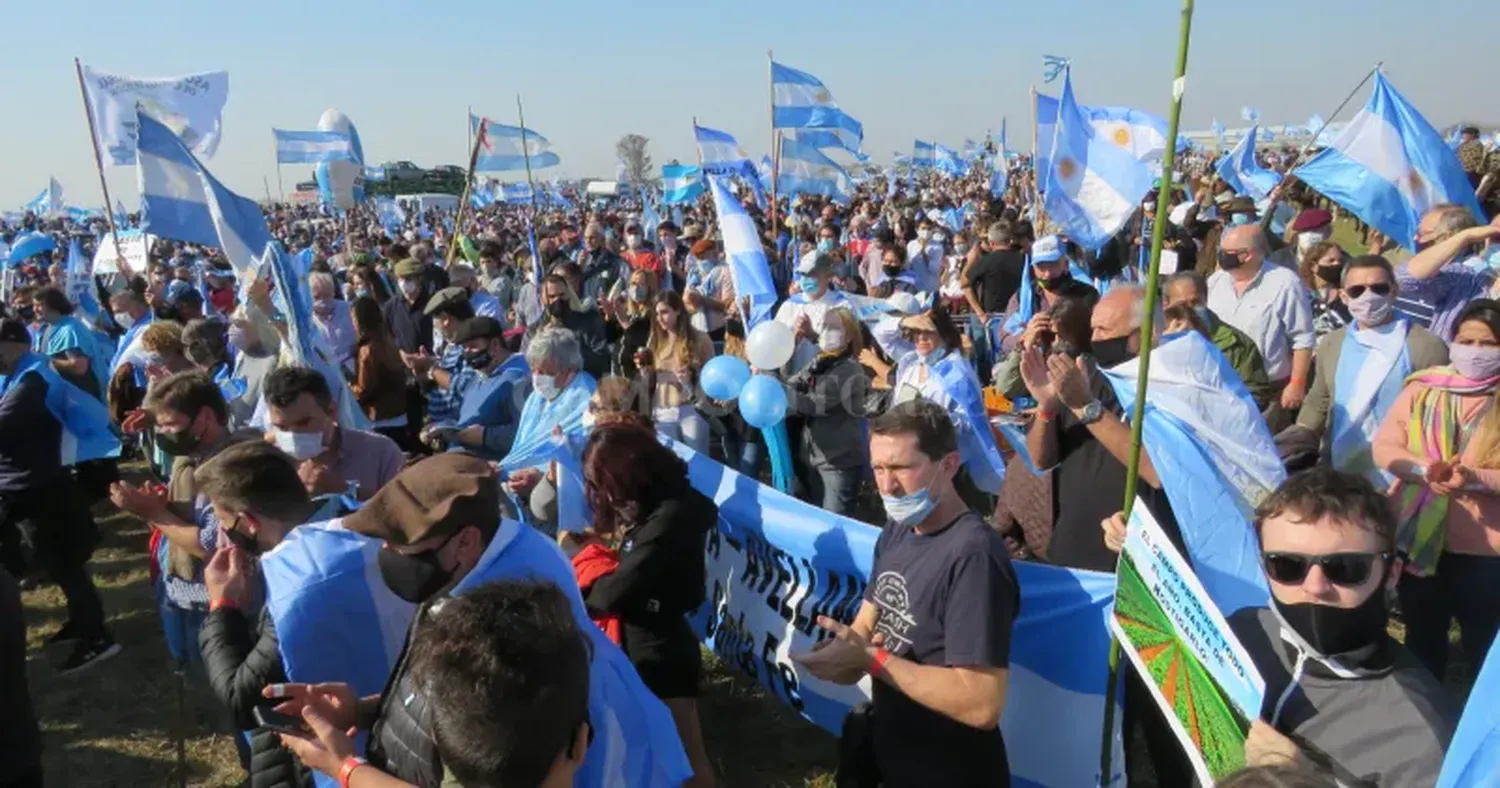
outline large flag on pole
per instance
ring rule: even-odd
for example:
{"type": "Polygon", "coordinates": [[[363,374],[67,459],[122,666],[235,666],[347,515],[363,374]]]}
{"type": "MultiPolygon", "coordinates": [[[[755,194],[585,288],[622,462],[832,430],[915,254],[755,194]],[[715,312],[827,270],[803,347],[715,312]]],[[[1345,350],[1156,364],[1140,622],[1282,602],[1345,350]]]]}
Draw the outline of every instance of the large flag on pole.
{"type": "Polygon", "coordinates": [[[560,157],[550,149],[550,141],[532,130],[498,123],[470,114],[470,120],[473,131],[480,136],[480,150],[475,166],[475,171],[517,171],[526,169],[528,155],[530,168],[534,170],[559,165],[560,157]]]}
{"type": "Polygon", "coordinates": [[[1448,749],[1436,784],[1437,788],[1477,788],[1500,785],[1500,703],[1495,702],[1500,696],[1500,639],[1493,643],[1472,687],[1464,710],[1448,749]]]}
{"type": "Polygon", "coordinates": [[[808,73],[773,62],[771,66],[773,95],[773,129],[835,129],[846,148],[859,151],[863,137],[862,124],[839,108],[829,91],[819,79],[808,73]]]}
{"type": "Polygon", "coordinates": [[[778,191],[782,194],[793,195],[801,193],[828,196],[840,202],[847,202],[853,195],[854,183],[846,171],[819,150],[806,146],[792,138],[783,138],[781,145],[781,154],[777,176],[778,191]]]}
{"type": "Polygon", "coordinates": [[[1267,199],[1270,193],[1282,180],[1281,174],[1264,168],[1257,162],[1255,153],[1259,127],[1253,125],[1231,151],[1217,166],[1218,175],[1239,194],[1247,195],[1257,202],[1267,199]]]}
{"type": "Polygon", "coordinates": [[[291,131],[272,129],[277,145],[277,164],[294,163],[316,163],[336,161],[355,161],[352,136],[346,133],[334,131],[291,131]]]}
{"type": "Polygon", "coordinates": [[[718,216],[725,256],[729,265],[736,297],[750,300],[749,314],[743,315],[747,331],[769,316],[778,296],[765,253],[753,220],[718,176],[709,176],[708,180],[718,216]]]}
{"type": "Polygon", "coordinates": [[[702,168],[690,165],[673,164],[663,166],[663,194],[662,201],[667,204],[675,204],[689,202],[698,198],[705,190],[702,168]]]}
{"type": "Polygon", "coordinates": [[[194,156],[184,141],[168,127],[142,113],[139,118],[137,170],[141,197],[141,227],[158,236],[221,249],[242,282],[253,278],[258,268],[258,259],[271,239],[262,211],[254,201],[235,194],[218,182],[194,156]]]}
{"type": "Polygon", "coordinates": [[[1044,204],[1049,215],[1071,238],[1086,249],[1099,249],[1129,220],[1152,185],[1153,178],[1145,165],[1134,157],[1133,153],[1109,140],[1101,139],[1074,101],[1070,69],[1065,69],[1063,92],[1058,106],[1055,142],[1047,170],[1037,176],[1045,183],[1044,204]]]}
{"type": "Polygon", "coordinates": [[[1410,250],[1415,247],[1416,229],[1422,215],[1437,204],[1454,203],[1467,207],[1483,222],[1484,216],[1455,152],[1447,146],[1439,132],[1377,70],[1371,99],[1330,146],[1291,173],[1320,193],[1354,213],[1357,217],[1410,250]]]}
{"type": "Polygon", "coordinates": [[[40,192],[37,197],[24,205],[23,209],[39,217],[53,217],[60,216],[65,210],[63,199],[63,190],[58,180],[54,177],[49,179],[49,185],[40,192]]]}
{"type": "Polygon", "coordinates": [[[207,72],[172,78],[148,79],[119,76],[96,71],[85,66],[83,70],[86,96],[94,118],[97,144],[106,164],[129,165],[136,163],[138,107],[176,135],[191,153],[208,159],[214,155],[220,139],[222,114],[228,95],[228,76],[226,71],[207,72]]]}

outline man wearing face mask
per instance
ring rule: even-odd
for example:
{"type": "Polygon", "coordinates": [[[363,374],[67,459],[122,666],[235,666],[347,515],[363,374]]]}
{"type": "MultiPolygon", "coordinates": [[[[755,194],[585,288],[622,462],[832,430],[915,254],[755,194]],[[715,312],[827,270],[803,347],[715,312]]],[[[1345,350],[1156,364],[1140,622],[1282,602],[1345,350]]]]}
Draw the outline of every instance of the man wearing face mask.
{"type": "Polygon", "coordinates": [[[1183,305],[1191,307],[1209,331],[1209,339],[1221,352],[1249,391],[1257,406],[1264,410],[1275,396],[1266,374],[1264,359],[1255,343],[1243,332],[1223,321],[1206,306],[1208,289],[1206,279],[1195,270],[1185,270],[1172,275],[1166,280],[1164,307],[1183,305]]]}
{"type": "Polygon", "coordinates": [[[727,315],[734,305],[734,293],[732,275],[728,266],[724,264],[719,246],[716,242],[705,239],[695,243],[691,251],[694,262],[686,273],[683,299],[693,328],[708,335],[714,342],[723,342],[727,315]]]}
{"type": "Polygon", "coordinates": [[[664,220],[657,226],[657,248],[663,270],[669,273],[674,282],[681,282],[688,274],[691,251],[689,244],[678,240],[679,228],[671,220],[664,220]]]}
{"type": "Polygon", "coordinates": [[[577,297],[585,302],[596,304],[607,298],[617,282],[628,275],[628,266],[617,253],[605,246],[605,229],[599,222],[590,222],[584,233],[585,248],[579,254],[577,262],[581,269],[580,290],[576,291],[577,297]]]}
{"type": "Polygon", "coordinates": [[[547,316],[528,333],[532,338],[547,329],[560,328],[571,331],[582,348],[584,369],[597,378],[608,374],[611,361],[603,316],[593,304],[580,304],[573,288],[565,277],[566,272],[576,272],[576,265],[565,264],[555,273],[546,277],[542,282],[541,301],[547,316]]]}
{"type": "MultiPolygon", "coordinates": [[[[132,287],[115,294],[110,298],[110,307],[114,321],[124,332],[117,344],[117,349],[109,365],[111,378],[118,372],[122,364],[135,358],[139,354],[131,352],[140,334],[154,319],[154,315],[139,292],[132,287]]],[[[135,385],[144,390],[147,383],[144,364],[137,365],[132,362],[135,385]]]]}
{"type": "Polygon", "coordinates": [[[337,297],[337,284],[332,275],[324,272],[312,272],[307,279],[312,302],[312,323],[320,339],[333,353],[333,360],[342,368],[352,371],[356,340],[349,302],[337,297]]]}
{"type": "Polygon", "coordinates": [[[264,579],[253,567],[260,555],[279,546],[295,528],[305,523],[329,521],[348,512],[339,495],[314,500],[304,488],[294,459],[264,442],[247,442],[226,449],[193,471],[194,482],[211,507],[218,525],[213,534],[223,539],[223,546],[215,551],[204,572],[209,611],[195,639],[213,692],[231,715],[236,731],[250,731],[249,785],[255,788],[296,788],[307,783],[305,772],[270,729],[258,727],[253,709],[266,703],[260,692],[268,685],[286,681],[287,676],[269,606],[257,606],[256,600],[265,600],[264,579]]]}
{"type": "Polygon", "coordinates": [[[1456,319],[1470,301],[1485,296],[1494,280],[1493,273],[1478,255],[1485,245],[1500,240],[1500,218],[1488,225],[1479,225],[1468,206],[1445,204],[1430,209],[1421,219],[1415,236],[1417,254],[1395,269],[1401,294],[1396,305],[1397,310],[1415,325],[1426,328],[1445,342],[1453,340],[1456,319]]]}
{"type": "Polygon", "coordinates": [[[803,256],[797,266],[796,293],[781,305],[774,318],[793,331],[797,343],[791,360],[785,370],[791,375],[804,369],[818,354],[818,328],[826,324],[826,314],[830,309],[839,308],[852,309],[850,302],[844,295],[831,287],[836,263],[831,257],[812,251],[803,256]]]}
{"type": "Polygon", "coordinates": [[[650,248],[649,243],[644,237],[640,225],[633,222],[626,225],[625,230],[625,251],[622,256],[631,270],[646,270],[655,273],[659,278],[663,277],[663,269],[660,257],[650,248]]]}
{"type": "Polygon", "coordinates": [[[817,623],[835,635],[793,658],[822,680],[851,685],[869,675],[872,687],[874,764],[885,786],[1008,786],[1011,779],[1004,739],[997,727],[1004,708],[1012,626],[1020,605],[1020,591],[1004,540],[962,501],[952,482],[961,464],[956,431],[945,410],[931,402],[916,400],[898,406],[870,422],[870,458],[888,518],[875,547],[874,565],[861,607],[850,625],[820,616],[817,623]]]}
{"type": "Polygon", "coordinates": [[[404,463],[404,455],[394,441],[384,435],[341,427],[337,422],[337,407],[327,380],[322,374],[308,367],[288,366],[276,369],[267,377],[263,391],[271,428],[265,439],[298,462],[297,471],[311,495],[347,494],[357,499],[366,499],[397,474],[404,463]]]}
{"type": "Polygon", "coordinates": [[[1305,285],[1295,271],[1266,263],[1268,248],[1265,234],[1258,225],[1235,226],[1224,233],[1218,248],[1219,271],[1208,278],[1208,306],[1218,317],[1251,337],[1261,352],[1272,387],[1281,393],[1265,412],[1267,423],[1274,434],[1288,426],[1303,401],[1310,379],[1313,351],[1316,340],[1309,296],[1305,285]]]}
{"type": "Polygon", "coordinates": [[[1332,235],[1332,214],[1328,211],[1320,209],[1307,209],[1299,213],[1290,228],[1296,234],[1295,243],[1276,250],[1268,256],[1268,262],[1296,271],[1303,256],[1316,244],[1329,240],[1332,235]]]}
{"type": "Polygon", "coordinates": [[[397,263],[393,268],[398,284],[399,296],[388,300],[382,306],[383,315],[395,338],[398,348],[405,353],[415,354],[424,349],[433,349],[433,331],[432,318],[424,311],[432,291],[425,290],[422,264],[415,259],[409,258],[397,263]]]}
{"type": "Polygon", "coordinates": [[[521,407],[525,401],[531,384],[531,373],[524,357],[512,353],[505,347],[502,326],[492,318],[474,317],[461,324],[455,332],[453,342],[463,350],[463,371],[443,381],[460,404],[454,421],[433,424],[424,431],[424,439],[429,442],[441,442],[450,449],[466,451],[491,459],[500,459],[509,452],[516,433],[521,407]]]}
{"type": "Polygon", "coordinates": [[[919,289],[923,292],[932,292],[938,290],[945,261],[947,234],[944,228],[935,224],[930,218],[924,216],[918,223],[917,238],[907,245],[907,270],[915,274],[919,289]]]}
{"type": "Polygon", "coordinates": [[[1412,324],[1395,311],[1394,304],[1398,294],[1394,271],[1386,258],[1371,255],[1354,258],[1344,270],[1342,297],[1355,322],[1323,337],[1316,351],[1316,372],[1311,388],[1293,429],[1306,430],[1306,439],[1321,440],[1321,453],[1337,470],[1363,475],[1378,488],[1387,490],[1394,477],[1376,467],[1370,450],[1377,431],[1413,371],[1446,365],[1450,357],[1446,344],[1425,329],[1412,324]]]}
{"type": "Polygon", "coordinates": [[[1240,610],[1228,622],[1266,682],[1262,718],[1254,721],[1246,745],[1250,766],[1277,757],[1305,763],[1346,785],[1432,785],[1459,716],[1445,690],[1417,660],[1387,633],[1388,597],[1402,571],[1402,560],[1395,551],[1396,521],[1386,498],[1360,476],[1320,468],[1293,475],[1257,508],[1254,523],[1272,596],[1271,607],[1240,610]]]}
{"type": "Polygon", "coordinates": [[[1054,234],[1039,239],[1031,245],[1030,274],[1029,284],[1023,277],[1018,291],[1011,298],[1007,306],[1003,326],[1002,348],[1007,352],[1013,351],[1018,344],[1032,344],[1039,333],[1052,332],[1048,313],[1061,298],[1078,298],[1092,306],[1099,301],[1099,292],[1088,283],[1079,281],[1072,276],[1070,259],[1065,254],[1063,240],[1054,234]],[[1020,319],[1022,299],[1028,295],[1025,290],[1028,286],[1034,309],[1031,319],[1023,324],[1020,319]]]}

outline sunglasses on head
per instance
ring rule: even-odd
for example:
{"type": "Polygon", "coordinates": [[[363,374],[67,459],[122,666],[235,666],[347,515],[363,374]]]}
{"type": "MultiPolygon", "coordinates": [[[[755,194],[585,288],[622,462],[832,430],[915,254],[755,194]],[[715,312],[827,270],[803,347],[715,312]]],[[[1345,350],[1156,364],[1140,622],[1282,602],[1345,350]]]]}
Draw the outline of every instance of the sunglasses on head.
{"type": "Polygon", "coordinates": [[[1391,553],[1337,553],[1325,555],[1310,555],[1282,552],[1268,552],[1263,555],[1263,564],[1268,577],[1281,584],[1294,585],[1303,583],[1312,566],[1317,565],[1331,584],[1344,587],[1358,587],[1369,579],[1376,559],[1390,562],[1391,553]]]}
{"type": "Polygon", "coordinates": [[[1352,298],[1358,298],[1364,294],[1367,290],[1379,296],[1388,296],[1392,290],[1390,283],[1377,283],[1370,285],[1353,285],[1345,288],[1345,292],[1352,298]]]}

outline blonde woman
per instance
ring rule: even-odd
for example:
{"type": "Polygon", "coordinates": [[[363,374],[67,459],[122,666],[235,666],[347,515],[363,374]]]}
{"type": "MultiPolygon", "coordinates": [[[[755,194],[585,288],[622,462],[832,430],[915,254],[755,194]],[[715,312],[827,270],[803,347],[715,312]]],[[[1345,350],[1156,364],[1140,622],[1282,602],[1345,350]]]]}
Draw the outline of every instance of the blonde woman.
{"type": "Polygon", "coordinates": [[[618,348],[615,365],[623,377],[632,378],[638,373],[634,357],[645,347],[650,336],[656,298],[659,291],[657,274],[649,270],[639,269],[633,271],[622,287],[617,287],[615,293],[600,306],[605,319],[605,331],[608,342],[618,348]]]}
{"type": "Polygon", "coordinates": [[[868,384],[864,369],[857,360],[861,347],[860,324],[849,310],[833,309],[827,311],[819,331],[819,353],[810,364],[786,381],[794,397],[790,407],[801,418],[800,451],[795,459],[807,501],[827,511],[850,517],[855,517],[862,474],[868,463],[866,449],[865,404],[868,384]]]}
{"type": "Polygon", "coordinates": [[[1500,302],[1482,298],[1471,303],[1459,317],[1450,351],[1451,365],[1423,370],[1410,376],[1371,443],[1375,463],[1398,478],[1391,495],[1400,523],[1397,548],[1408,557],[1398,589],[1407,630],[1405,646],[1441,681],[1448,661],[1448,636],[1451,621],[1458,620],[1462,648],[1471,665],[1483,662],[1500,624],[1500,409],[1495,406],[1500,390],[1500,302]]]}
{"type": "Polygon", "coordinates": [[[654,302],[654,318],[645,350],[636,355],[635,360],[640,373],[649,383],[653,396],[654,418],[662,434],[685,443],[701,453],[708,454],[710,431],[707,423],[694,405],[694,385],[698,371],[714,355],[711,341],[707,335],[693,328],[681,296],[675,290],[659,293],[654,302]]]}

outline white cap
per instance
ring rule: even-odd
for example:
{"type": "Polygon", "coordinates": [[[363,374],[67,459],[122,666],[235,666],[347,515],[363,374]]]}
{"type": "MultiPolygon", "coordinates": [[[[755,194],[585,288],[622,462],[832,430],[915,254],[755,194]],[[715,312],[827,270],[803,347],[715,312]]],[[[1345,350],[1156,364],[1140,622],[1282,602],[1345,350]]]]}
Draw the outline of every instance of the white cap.
{"type": "Polygon", "coordinates": [[[1031,248],[1031,263],[1036,264],[1056,261],[1064,256],[1061,240],[1057,235],[1047,235],[1034,242],[1031,248]]]}
{"type": "Polygon", "coordinates": [[[924,310],[916,296],[912,293],[899,291],[894,293],[886,299],[886,303],[896,311],[904,315],[918,314],[924,310]]]}

